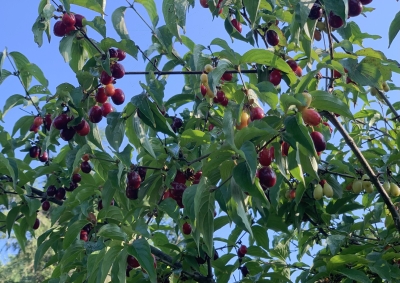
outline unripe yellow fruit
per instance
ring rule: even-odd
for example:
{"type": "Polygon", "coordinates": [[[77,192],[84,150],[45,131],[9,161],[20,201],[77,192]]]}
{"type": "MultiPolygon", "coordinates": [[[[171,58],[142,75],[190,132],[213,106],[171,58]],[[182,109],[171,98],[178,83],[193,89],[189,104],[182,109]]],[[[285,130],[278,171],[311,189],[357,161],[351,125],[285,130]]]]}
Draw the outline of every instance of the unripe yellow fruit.
{"type": "Polygon", "coordinates": [[[333,190],[331,186],[327,183],[325,183],[323,189],[323,193],[326,197],[331,198],[333,197],[333,190]]]}
{"type": "Polygon", "coordinates": [[[362,181],[361,180],[357,180],[353,182],[352,189],[354,193],[359,194],[363,189],[362,185],[362,181]]]}
{"type": "Polygon", "coordinates": [[[396,186],[398,185],[394,183],[390,183],[390,195],[394,197],[396,197],[400,195],[400,190],[398,186],[396,186]]]}
{"type": "Polygon", "coordinates": [[[314,189],[313,193],[313,197],[317,200],[320,200],[323,196],[323,192],[324,194],[322,186],[319,184],[317,184],[314,189]]]}
{"type": "Polygon", "coordinates": [[[378,96],[379,94],[379,92],[377,88],[373,87],[371,87],[371,91],[370,89],[372,95],[374,96],[378,96]]]}
{"type": "Polygon", "coordinates": [[[299,106],[298,109],[300,112],[309,107],[312,101],[312,97],[311,94],[305,91],[305,92],[302,93],[303,96],[305,100],[306,104],[305,106],[299,106]]]}
{"type": "Polygon", "coordinates": [[[390,194],[390,182],[387,181],[383,183],[383,187],[387,194],[390,194]]]}
{"type": "Polygon", "coordinates": [[[212,98],[214,98],[214,92],[210,89],[208,85],[206,86],[207,90],[207,94],[206,92],[207,97],[212,98]]]}
{"type": "Polygon", "coordinates": [[[386,82],[383,82],[382,85],[383,90],[386,92],[390,91],[390,88],[386,82]]]}
{"type": "Polygon", "coordinates": [[[214,69],[212,65],[211,64],[207,64],[204,68],[204,71],[208,73],[209,73],[214,69]]]}
{"type": "Polygon", "coordinates": [[[202,74],[200,77],[201,83],[202,83],[206,85],[207,84],[208,86],[208,75],[206,74],[202,74]]]}
{"type": "Polygon", "coordinates": [[[362,187],[367,193],[371,193],[375,190],[374,189],[372,184],[370,180],[369,182],[369,176],[366,174],[365,173],[362,177],[362,187]]]}

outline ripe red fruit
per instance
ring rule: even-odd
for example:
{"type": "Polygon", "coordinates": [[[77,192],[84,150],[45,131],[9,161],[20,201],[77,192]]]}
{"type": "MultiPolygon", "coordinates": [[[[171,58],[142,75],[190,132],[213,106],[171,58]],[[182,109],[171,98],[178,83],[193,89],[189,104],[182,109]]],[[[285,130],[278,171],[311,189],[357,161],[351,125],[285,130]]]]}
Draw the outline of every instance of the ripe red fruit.
{"type": "Polygon", "coordinates": [[[333,74],[334,79],[337,79],[342,77],[341,73],[336,70],[335,71],[334,69],[333,74]]]}
{"type": "Polygon", "coordinates": [[[145,179],[147,171],[147,169],[142,167],[139,167],[138,172],[139,175],[141,179],[141,181],[142,183],[145,179]]]}
{"type": "Polygon", "coordinates": [[[168,198],[172,198],[172,191],[171,190],[167,190],[163,195],[163,200],[167,199],[168,198]]]}
{"type": "Polygon", "coordinates": [[[42,204],[42,210],[47,211],[50,209],[50,202],[46,200],[46,202],[45,200],[42,204]]]}
{"type": "Polygon", "coordinates": [[[43,123],[43,118],[39,116],[35,117],[35,118],[32,125],[36,126],[37,127],[41,126],[43,123]]]}
{"type": "Polygon", "coordinates": [[[298,65],[296,61],[291,59],[287,60],[286,62],[291,68],[294,72],[297,70],[298,65]]]}
{"type": "Polygon", "coordinates": [[[127,260],[128,265],[132,268],[136,268],[141,266],[140,265],[136,258],[130,255],[128,255],[127,260]]]}
{"type": "Polygon", "coordinates": [[[321,117],[319,113],[316,110],[312,109],[304,109],[302,112],[302,117],[305,123],[311,126],[317,126],[319,125],[321,121],[321,117]]]}
{"type": "Polygon", "coordinates": [[[70,141],[74,136],[76,132],[73,128],[65,128],[67,129],[62,129],[60,132],[60,137],[65,141],[70,141]]]}
{"type": "Polygon", "coordinates": [[[65,24],[61,21],[57,21],[54,26],[53,28],[53,32],[55,36],[60,37],[62,37],[66,35],[66,28],[65,24]]]}
{"type": "Polygon", "coordinates": [[[69,116],[68,118],[68,115],[64,113],[65,114],[61,114],[55,118],[53,122],[53,126],[58,130],[61,130],[67,128],[67,125],[70,120],[71,120],[69,116]]]}
{"type": "Polygon", "coordinates": [[[105,92],[107,96],[113,96],[115,93],[115,89],[114,85],[110,83],[111,84],[106,85],[105,88],[105,92]]]}
{"type": "Polygon", "coordinates": [[[212,124],[210,124],[208,128],[209,131],[212,131],[214,129],[214,125],[212,124]]]}
{"type": "Polygon", "coordinates": [[[40,222],[38,218],[37,217],[32,228],[33,230],[37,230],[39,228],[40,224],[40,222]]]}
{"type": "Polygon", "coordinates": [[[111,84],[113,81],[113,77],[111,77],[111,76],[106,73],[108,72],[102,71],[101,75],[100,76],[100,82],[105,85],[111,84]]]}
{"type": "Polygon", "coordinates": [[[126,57],[126,52],[120,49],[117,49],[118,55],[118,61],[123,61],[126,57]]]}
{"type": "Polygon", "coordinates": [[[39,127],[37,127],[32,124],[30,127],[30,131],[36,133],[39,131],[39,127]]]}
{"type": "Polygon", "coordinates": [[[81,175],[77,173],[76,173],[72,175],[72,182],[77,183],[79,183],[81,180],[81,175]]]}
{"type": "Polygon", "coordinates": [[[117,88],[116,87],[115,92],[113,96],[111,96],[111,98],[114,104],[119,105],[123,104],[125,100],[125,95],[123,91],[121,89],[117,88]]]}
{"type": "Polygon", "coordinates": [[[38,158],[40,154],[41,150],[40,147],[36,146],[32,146],[29,151],[30,157],[33,158],[38,158]]]}
{"type": "Polygon", "coordinates": [[[260,107],[255,107],[251,109],[250,114],[250,118],[252,121],[259,120],[265,117],[264,110],[260,107]]]}
{"type": "Polygon", "coordinates": [[[171,196],[177,203],[180,208],[181,208],[185,207],[183,205],[182,198],[183,194],[186,189],[187,188],[185,184],[174,182],[171,183],[171,184],[173,188],[171,191],[171,196]]]}
{"type": "Polygon", "coordinates": [[[302,75],[302,68],[299,66],[298,65],[296,71],[295,69],[295,74],[299,77],[303,76],[302,75]]]}
{"type": "Polygon", "coordinates": [[[81,28],[83,27],[83,22],[82,22],[85,17],[79,14],[75,14],[75,18],[76,22],[75,21],[75,26],[81,28]]]}
{"type": "Polygon", "coordinates": [[[77,126],[73,128],[76,130],[77,134],[81,136],[85,136],[89,134],[90,129],[90,125],[89,124],[86,120],[82,120],[82,122],[77,126]]]}
{"type": "Polygon", "coordinates": [[[310,11],[309,15],[308,17],[312,20],[316,20],[322,17],[323,13],[323,11],[320,5],[318,4],[314,4],[310,11]]]}
{"type": "Polygon", "coordinates": [[[74,26],[76,22],[75,15],[71,13],[70,14],[66,13],[65,13],[62,18],[62,21],[64,25],[68,27],[69,26],[74,26]]]}
{"type": "Polygon", "coordinates": [[[274,158],[274,148],[272,147],[268,148],[264,148],[259,154],[259,163],[263,166],[269,166],[274,158]]]}
{"type": "Polygon", "coordinates": [[[348,0],[348,16],[351,17],[355,17],[361,14],[362,10],[363,10],[363,6],[360,0],[348,0]]]}
{"type": "Polygon", "coordinates": [[[238,19],[232,19],[231,22],[232,26],[240,33],[242,32],[242,24],[238,21],[236,20],[238,19]]]}
{"type": "Polygon", "coordinates": [[[271,71],[269,79],[272,84],[276,86],[280,84],[282,77],[281,71],[277,69],[273,69],[275,70],[271,71]]]}
{"type": "Polygon", "coordinates": [[[238,250],[239,252],[245,255],[246,253],[247,255],[247,246],[243,245],[241,245],[238,250]]]}
{"type": "Polygon", "coordinates": [[[66,35],[69,35],[71,32],[76,30],[75,26],[67,26],[66,29],[66,35]]]}
{"type": "Polygon", "coordinates": [[[216,95],[218,102],[222,102],[225,98],[225,94],[222,90],[218,90],[216,95]]]}
{"type": "Polygon", "coordinates": [[[103,118],[102,113],[102,108],[96,105],[92,107],[89,112],[89,120],[93,123],[99,123],[102,119],[103,118]]]}
{"type": "Polygon", "coordinates": [[[110,48],[109,51],[110,58],[118,58],[118,51],[116,49],[112,48],[110,48]]]}
{"type": "Polygon", "coordinates": [[[319,132],[318,132],[315,131],[310,134],[314,144],[314,146],[317,152],[321,152],[325,150],[326,148],[326,142],[324,136],[319,132]]]}
{"type": "Polygon", "coordinates": [[[219,103],[223,106],[226,107],[228,105],[229,101],[230,100],[226,97],[224,97],[224,99],[219,103]]]}
{"type": "Polygon", "coordinates": [[[225,72],[222,77],[223,80],[226,81],[231,81],[233,77],[233,75],[234,74],[230,73],[225,72]]]}
{"type": "Polygon", "coordinates": [[[48,154],[45,150],[39,157],[39,160],[42,162],[47,162],[48,160],[48,154]]]}
{"type": "Polygon", "coordinates": [[[126,186],[126,196],[128,199],[135,200],[138,198],[138,192],[139,190],[128,186],[127,188],[126,186]]]}
{"type": "Polygon", "coordinates": [[[244,278],[245,277],[249,274],[249,271],[247,267],[245,266],[241,266],[243,267],[240,267],[241,272],[244,278]]]}
{"type": "Polygon", "coordinates": [[[86,242],[88,241],[88,232],[85,230],[81,230],[80,233],[80,240],[82,240],[86,242]]]}
{"type": "Polygon", "coordinates": [[[111,103],[110,103],[107,102],[103,104],[101,108],[102,114],[105,117],[110,113],[114,111],[113,107],[111,103]]]}
{"type": "Polygon", "coordinates": [[[286,142],[284,141],[281,145],[282,156],[287,156],[288,154],[289,149],[290,145],[286,142]]]}
{"type": "Polygon", "coordinates": [[[47,192],[47,196],[51,197],[55,196],[56,192],[57,192],[57,188],[53,185],[50,185],[47,189],[46,194],[47,192]]]}
{"type": "Polygon", "coordinates": [[[112,76],[116,79],[121,79],[125,74],[125,70],[122,64],[118,63],[116,63],[111,66],[111,70],[112,76]]]}
{"type": "Polygon", "coordinates": [[[296,195],[296,190],[290,190],[289,194],[289,198],[291,199],[295,199],[296,195]]]}
{"type": "Polygon", "coordinates": [[[324,179],[321,179],[319,182],[319,183],[322,187],[328,182],[324,179]]]}
{"type": "Polygon", "coordinates": [[[314,32],[314,39],[317,41],[321,41],[322,37],[321,31],[316,29],[314,32]]]}
{"type": "Polygon", "coordinates": [[[373,1],[371,0],[360,0],[360,1],[363,5],[367,5],[371,3],[373,1]]]}
{"type": "Polygon", "coordinates": [[[181,184],[185,184],[186,182],[186,178],[185,174],[181,171],[178,170],[174,179],[174,182],[181,183],[181,184]]]}
{"type": "Polygon", "coordinates": [[[182,225],[184,226],[182,228],[183,234],[188,235],[190,235],[192,231],[191,225],[186,222],[182,225]]]}
{"type": "Polygon", "coordinates": [[[208,8],[209,6],[207,2],[209,0],[200,0],[200,5],[204,8],[208,8]]]}
{"type": "Polygon", "coordinates": [[[82,156],[82,160],[85,161],[89,161],[90,157],[89,154],[85,154],[82,156]]]}
{"type": "Polygon", "coordinates": [[[331,11],[329,15],[329,22],[328,20],[329,25],[333,28],[339,28],[343,26],[344,24],[344,23],[341,17],[336,15],[331,11]]]}
{"type": "Polygon", "coordinates": [[[276,176],[275,172],[271,167],[267,166],[268,167],[263,167],[258,170],[258,177],[263,188],[268,188],[273,187],[276,183],[276,176]]]}
{"type": "Polygon", "coordinates": [[[139,174],[135,171],[132,171],[127,174],[127,182],[128,186],[134,188],[134,189],[138,189],[140,186],[141,182],[141,178],[139,174]]]}
{"type": "Polygon", "coordinates": [[[61,200],[65,197],[66,193],[66,190],[62,187],[61,187],[57,189],[55,196],[56,199],[61,200]]]}
{"type": "Polygon", "coordinates": [[[270,46],[275,46],[279,44],[279,37],[277,33],[273,30],[268,30],[267,33],[267,40],[268,44],[272,45],[270,46]]]}
{"type": "Polygon", "coordinates": [[[51,114],[46,114],[45,116],[44,123],[46,127],[46,130],[50,131],[51,125],[52,123],[51,114]]]}
{"type": "Polygon", "coordinates": [[[182,127],[183,126],[183,122],[182,119],[176,117],[175,119],[174,117],[173,126],[177,129],[178,129],[182,127]]]}
{"type": "Polygon", "coordinates": [[[207,88],[203,85],[201,85],[200,88],[201,93],[204,97],[205,96],[207,92],[207,88]]]}
{"type": "Polygon", "coordinates": [[[88,161],[83,161],[81,164],[81,168],[82,172],[86,173],[86,174],[90,173],[92,169],[91,166],[88,161]]]}
{"type": "Polygon", "coordinates": [[[193,175],[194,180],[200,180],[202,175],[202,171],[201,170],[197,172],[193,175]]]}
{"type": "Polygon", "coordinates": [[[105,92],[105,88],[103,87],[98,89],[95,96],[95,100],[99,103],[105,103],[107,101],[108,97],[105,92]]]}
{"type": "Polygon", "coordinates": [[[215,249],[213,259],[216,260],[219,258],[219,255],[217,251],[215,249]]]}

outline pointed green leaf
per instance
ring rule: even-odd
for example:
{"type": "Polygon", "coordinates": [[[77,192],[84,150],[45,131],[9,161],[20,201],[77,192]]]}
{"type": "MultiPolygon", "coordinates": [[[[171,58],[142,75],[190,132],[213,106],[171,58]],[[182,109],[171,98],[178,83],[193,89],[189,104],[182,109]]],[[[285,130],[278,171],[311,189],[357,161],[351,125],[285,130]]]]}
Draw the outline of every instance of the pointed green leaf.
{"type": "Polygon", "coordinates": [[[312,95],[312,101],[311,106],[316,108],[320,110],[324,110],[338,114],[348,118],[353,119],[353,116],[347,104],[346,104],[340,99],[334,95],[330,93],[323,91],[313,91],[309,93],[312,95]]]}
{"type": "Polygon", "coordinates": [[[389,28],[389,48],[394,39],[397,35],[400,29],[400,12],[398,12],[395,16],[395,17],[391,23],[391,24],[389,28]]]}
{"type": "Polygon", "coordinates": [[[135,257],[138,261],[141,267],[145,270],[149,276],[152,283],[156,283],[157,281],[157,277],[156,272],[154,266],[154,260],[152,256],[150,246],[147,241],[143,238],[141,238],[132,242],[132,243],[128,248],[128,253],[135,257]]]}
{"type": "Polygon", "coordinates": [[[109,224],[107,224],[101,227],[98,232],[98,235],[103,237],[112,239],[117,240],[123,241],[127,239],[127,235],[126,234],[118,225],[111,223],[109,224]]]}
{"type": "Polygon", "coordinates": [[[139,3],[139,4],[143,5],[147,12],[153,25],[153,29],[154,28],[157,26],[159,19],[159,18],[155,2],[154,0],[135,0],[135,3],[139,3]]]}
{"type": "Polygon", "coordinates": [[[84,226],[90,222],[86,219],[82,219],[75,222],[71,225],[69,226],[64,238],[63,243],[63,249],[67,249],[74,241],[77,237],[84,226]]]}
{"type": "Polygon", "coordinates": [[[128,29],[127,31],[124,15],[125,17],[125,12],[127,8],[128,7],[121,7],[117,8],[113,13],[111,19],[114,27],[117,33],[121,38],[122,39],[129,39],[128,29]]]}

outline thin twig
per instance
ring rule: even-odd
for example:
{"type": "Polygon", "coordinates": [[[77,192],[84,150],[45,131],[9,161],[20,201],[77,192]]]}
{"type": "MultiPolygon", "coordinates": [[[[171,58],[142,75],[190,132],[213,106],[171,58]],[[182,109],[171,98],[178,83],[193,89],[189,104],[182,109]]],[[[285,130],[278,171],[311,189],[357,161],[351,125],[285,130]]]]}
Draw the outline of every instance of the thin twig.
{"type": "Polygon", "coordinates": [[[194,161],[187,162],[188,167],[189,166],[206,158],[210,156],[211,153],[207,154],[205,154],[205,155],[193,160],[194,161]]]}
{"type": "MultiPolygon", "coordinates": [[[[203,71],[159,71],[158,70],[157,75],[199,75],[203,74],[203,71]]],[[[125,75],[147,75],[155,72],[145,71],[128,71],[130,72],[125,72],[125,75]]],[[[245,70],[239,71],[243,74],[252,74],[257,73],[257,70],[252,70],[245,70]]],[[[225,73],[229,73],[234,74],[240,73],[236,70],[226,70],[225,73]]],[[[149,59],[148,60],[151,62],[149,59]]]]}
{"type": "Polygon", "coordinates": [[[160,71],[155,63],[156,62],[151,61],[145,54],[137,44],[136,46],[137,48],[141,53],[153,66],[157,71],[157,74],[160,75],[161,71],[160,71]]]}

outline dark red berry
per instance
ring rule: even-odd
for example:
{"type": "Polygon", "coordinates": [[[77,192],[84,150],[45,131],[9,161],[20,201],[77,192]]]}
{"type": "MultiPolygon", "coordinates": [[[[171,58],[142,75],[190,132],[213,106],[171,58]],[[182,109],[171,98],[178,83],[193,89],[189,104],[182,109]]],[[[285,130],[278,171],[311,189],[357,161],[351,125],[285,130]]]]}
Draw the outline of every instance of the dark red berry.
{"type": "Polygon", "coordinates": [[[89,120],[93,123],[98,123],[102,120],[103,116],[102,112],[102,108],[96,105],[92,107],[89,112],[89,120]]]}
{"type": "Polygon", "coordinates": [[[72,175],[72,182],[77,183],[79,183],[81,180],[81,175],[78,173],[76,173],[72,175]]]}
{"type": "Polygon", "coordinates": [[[102,71],[100,78],[100,82],[105,85],[111,84],[112,83],[114,79],[109,75],[106,73],[108,72],[102,71]]]}
{"type": "Polygon", "coordinates": [[[265,167],[263,167],[258,170],[258,177],[260,181],[260,184],[265,188],[269,188],[273,187],[276,183],[276,174],[274,170],[271,167],[267,166],[265,167]]]}
{"type": "Polygon", "coordinates": [[[128,265],[132,268],[136,268],[141,266],[140,265],[136,258],[130,255],[128,255],[127,260],[128,265]]]}
{"type": "Polygon", "coordinates": [[[250,114],[250,118],[252,121],[259,120],[265,117],[265,115],[263,109],[260,107],[254,107],[253,109],[252,107],[250,114]]]}
{"type": "Polygon", "coordinates": [[[67,27],[72,26],[74,26],[76,22],[75,15],[71,13],[70,14],[66,13],[65,13],[62,18],[62,20],[63,24],[67,27]]]}
{"type": "Polygon", "coordinates": [[[314,144],[315,148],[317,152],[321,152],[325,150],[326,148],[326,142],[324,136],[319,132],[315,131],[310,134],[314,144]]]}
{"type": "Polygon", "coordinates": [[[64,196],[65,198],[66,192],[65,188],[61,187],[57,189],[55,196],[55,198],[59,200],[63,200],[64,196]]]}
{"type": "Polygon", "coordinates": [[[141,179],[141,181],[142,183],[145,179],[147,171],[147,169],[142,167],[139,167],[138,172],[139,175],[141,179]]]}
{"type": "Polygon", "coordinates": [[[271,71],[269,79],[272,84],[276,86],[280,84],[282,77],[281,71],[277,69],[273,69],[275,70],[271,71]]]}
{"type": "Polygon", "coordinates": [[[90,126],[88,122],[86,120],[82,120],[82,122],[77,126],[73,128],[76,130],[77,134],[81,136],[85,136],[89,134],[90,130],[90,126]]]}
{"type": "Polygon", "coordinates": [[[141,178],[139,174],[135,171],[132,171],[127,174],[127,182],[128,186],[134,188],[134,189],[138,189],[140,186],[141,182],[141,178]]]}
{"type": "Polygon", "coordinates": [[[331,11],[329,15],[329,24],[332,28],[336,28],[336,29],[341,27],[345,24],[344,23],[341,17],[336,15],[331,11]]]}
{"type": "Polygon", "coordinates": [[[49,131],[50,131],[51,125],[52,123],[51,114],[46,114],[44,121],[45,127],[46,125],[46,130],[49,131]]]}
{"type": "Polygon", "coordinates": [[[223,80],[227,81],[231,81],[233,77],[233,75],[234,74],[230,73],[225,72],[222,77],[223,80]]]}
{"type": "Polygon", "coordinates": [[[88,161],[83,161],[81,164],[81,168],[82,172],[86,173],[86,174],[90,173],[92,169],[91,166],[88,161]]]}
{"type": "Polygon", "coordinates": [[[47,211],[49,210],[51,205],[50,206],[50,202],[46,200],[46,202],[45,200],[42,204],[42,210],[47,211]]]}
{"type": "Polygon", "coordinates": [[[243,255],[247,254],[247,246],[243,245],[241,245],[238,250],[239,251],[243,254],[245,254],[243,255]]]}
{"type": "Polygon", "coordinates": [[[126,196],[128,199],[135,200],[138,198],[138,194],[139,190],[128,186],[126,189],[126,196]]]}
{"type": "Polygon", "coordinates": [[[308,17],[312,20],[316,20],[322,17],[323,13],[323,11],[320,5],[316,3],[315,3],[311,9],[308,17]]]}
{"type": "Polygon", "coordinates": [[[38,158],[40,154],[41,150],[40,147],[36,146],[32,146],[29,151],[30,157],[33,158],[38,158]]]}
{"type": "Polygon", "coordinates": [[[76,22],[75,21],[75,26],[81,28],[83,27],[83,22],[82,22],[85,17],[79,14],[75,14],[75,18],[76,22]]]}
{"type": "Polygon", "coordinates": [[[114,111],[113,107],[111,103],[106,102],[102,105],[101,109],[103,117],[105,117],[110,113],[114,111]]]}
{"type": "Polygon", "coordinates": [[[33,122],[33,125],[37,127],[41,126],[43,123],[43,118],[39,116],[35,117],[35,118],[33,122]]]}
{"type": "Polygon", "coordinates": [[[110,48],[109,51],[110,58],[118,58],[118,51],[116,49],[112,48],[110,48]]]}
{"type": "Polygon", "coordinates": [[[190,235],[192,231],[191,225],[186,222],[183,225],[182,230],[183,234],[188,235],[190,235]]]}
{"type": "Polygon", "coordinates": [[[294,72],[297,70],[298,65],[296,61],[291,59],[289,60],[286,61],[286,62],[291,68],[294,72]]]}
{"type": "Polygon", "coordinates": [[[80,233],[80,240],[82,240],[86,242],[88,241],[88,232],[85,230],[81,230],[80,233]]]}
{"type": "Polygon", "coordinates": [[[95,96],[95,100],[99,103],[105,103],[107,101],[108,97],[106,93],[105,94],[105,89],[106,88],[102,87],[98,89],[95,96]]]}
{"type": "Polygon", "coordinates": [[[126,52],[120,49],[117,49],[118,55],[118,61],[123,61],[126,57],[126,52]]]}
{"type": "Polygon", "coordinates": [[[175,119],[174,117],[173,126],[178,129],[182,127],[183,126],[183,122],[182,119],[176,117],[175,119]]]}
{"type": "Polygon", "coordinates": [[[40,224],[40,222],[38,218],[37,217],[32,228],[33,230],[37,230],[39,228],[40,224]]]}
{"type": "Polygon", "coordinates": [[[121,79],[125,74],[125,70],[122,64],[118,63],[116,63],[111,66],[111,68],[112,76],[116,79],[121,79]]]}
{"type": "Polygon", "coordinates": [[[62,129],[60,132],[60,137],[65,141],[70,141],[74,136],[76,132],[73,128],[68,128],[66,129],[62,129]]]}
{"type": "Polygon", "coordinates": [[[42,162],[47,162],[48,160],[48,153],[45,151],[44,150],[40,156],[39,155],[39,160],[42,162]]]}
{"type": "Polygon", "coordinates": [[[286,142],[284,141],[281,145],[282,156],[287,156],[288,154],[289,149],[290,145],[286,142]]]}
{"type": "Polygon", "coordinates": [[[363,6],[360,0],[348,0],[348,16],[351,17],[355,17],[361,14],[362,10],[363,10],[363,6]]]}
{"type": "Polygon", "coordinates": [[[67,125],[70,120],[71,120],[69,116],[67,114],[63,113],[56,117],[53,121],[53,125],[57,130],[61,130],[67,128],[67,125]]]}
{"type": "Polygon", "coordinates": [[[55,36],[60,37],[62,37],[66,35],[66,28],[65,24],[61,21],[57,21],[54,26],[53,28],[53,32],[55,36]]]}
{"type": "Polygon", "coordinates": [[[174,182],[181,183],[181,184],[185,184],[186,182],[186,178],[185,174],[181,171],[178,170],[174,179],[174,182]]]}
{"type": "Polygon", "coordinates": [[[111,98],[114,104],[119,105],[123,104],[125,100],[125,95],[123,91],[122,90],[122,89],[117,88],[115,89],[115,93],[112,97],[111,95],[111,98]]]}
{"type": "Polygon", "coordinates": [[[226,107],[228,105],[229,101],[230,100],[226,97],[224,97],[224,99],[219,103],[223,106],[226,107]]]}
{"type": "Polygon", "coordinates": [[[56,192],[57,192],[57,188],[53,185],[50,185],[47,189],[46,194],[47,192],[47,196],[51,197],[55,196],[56,192]]]}
{"type": "Polygon", "coordinates": [[[279,44],[279,37],[277,33],[273,30],[268,30],[266,35],[268,44],[272,45],[270,46],[275,46],[279,44]]]}

